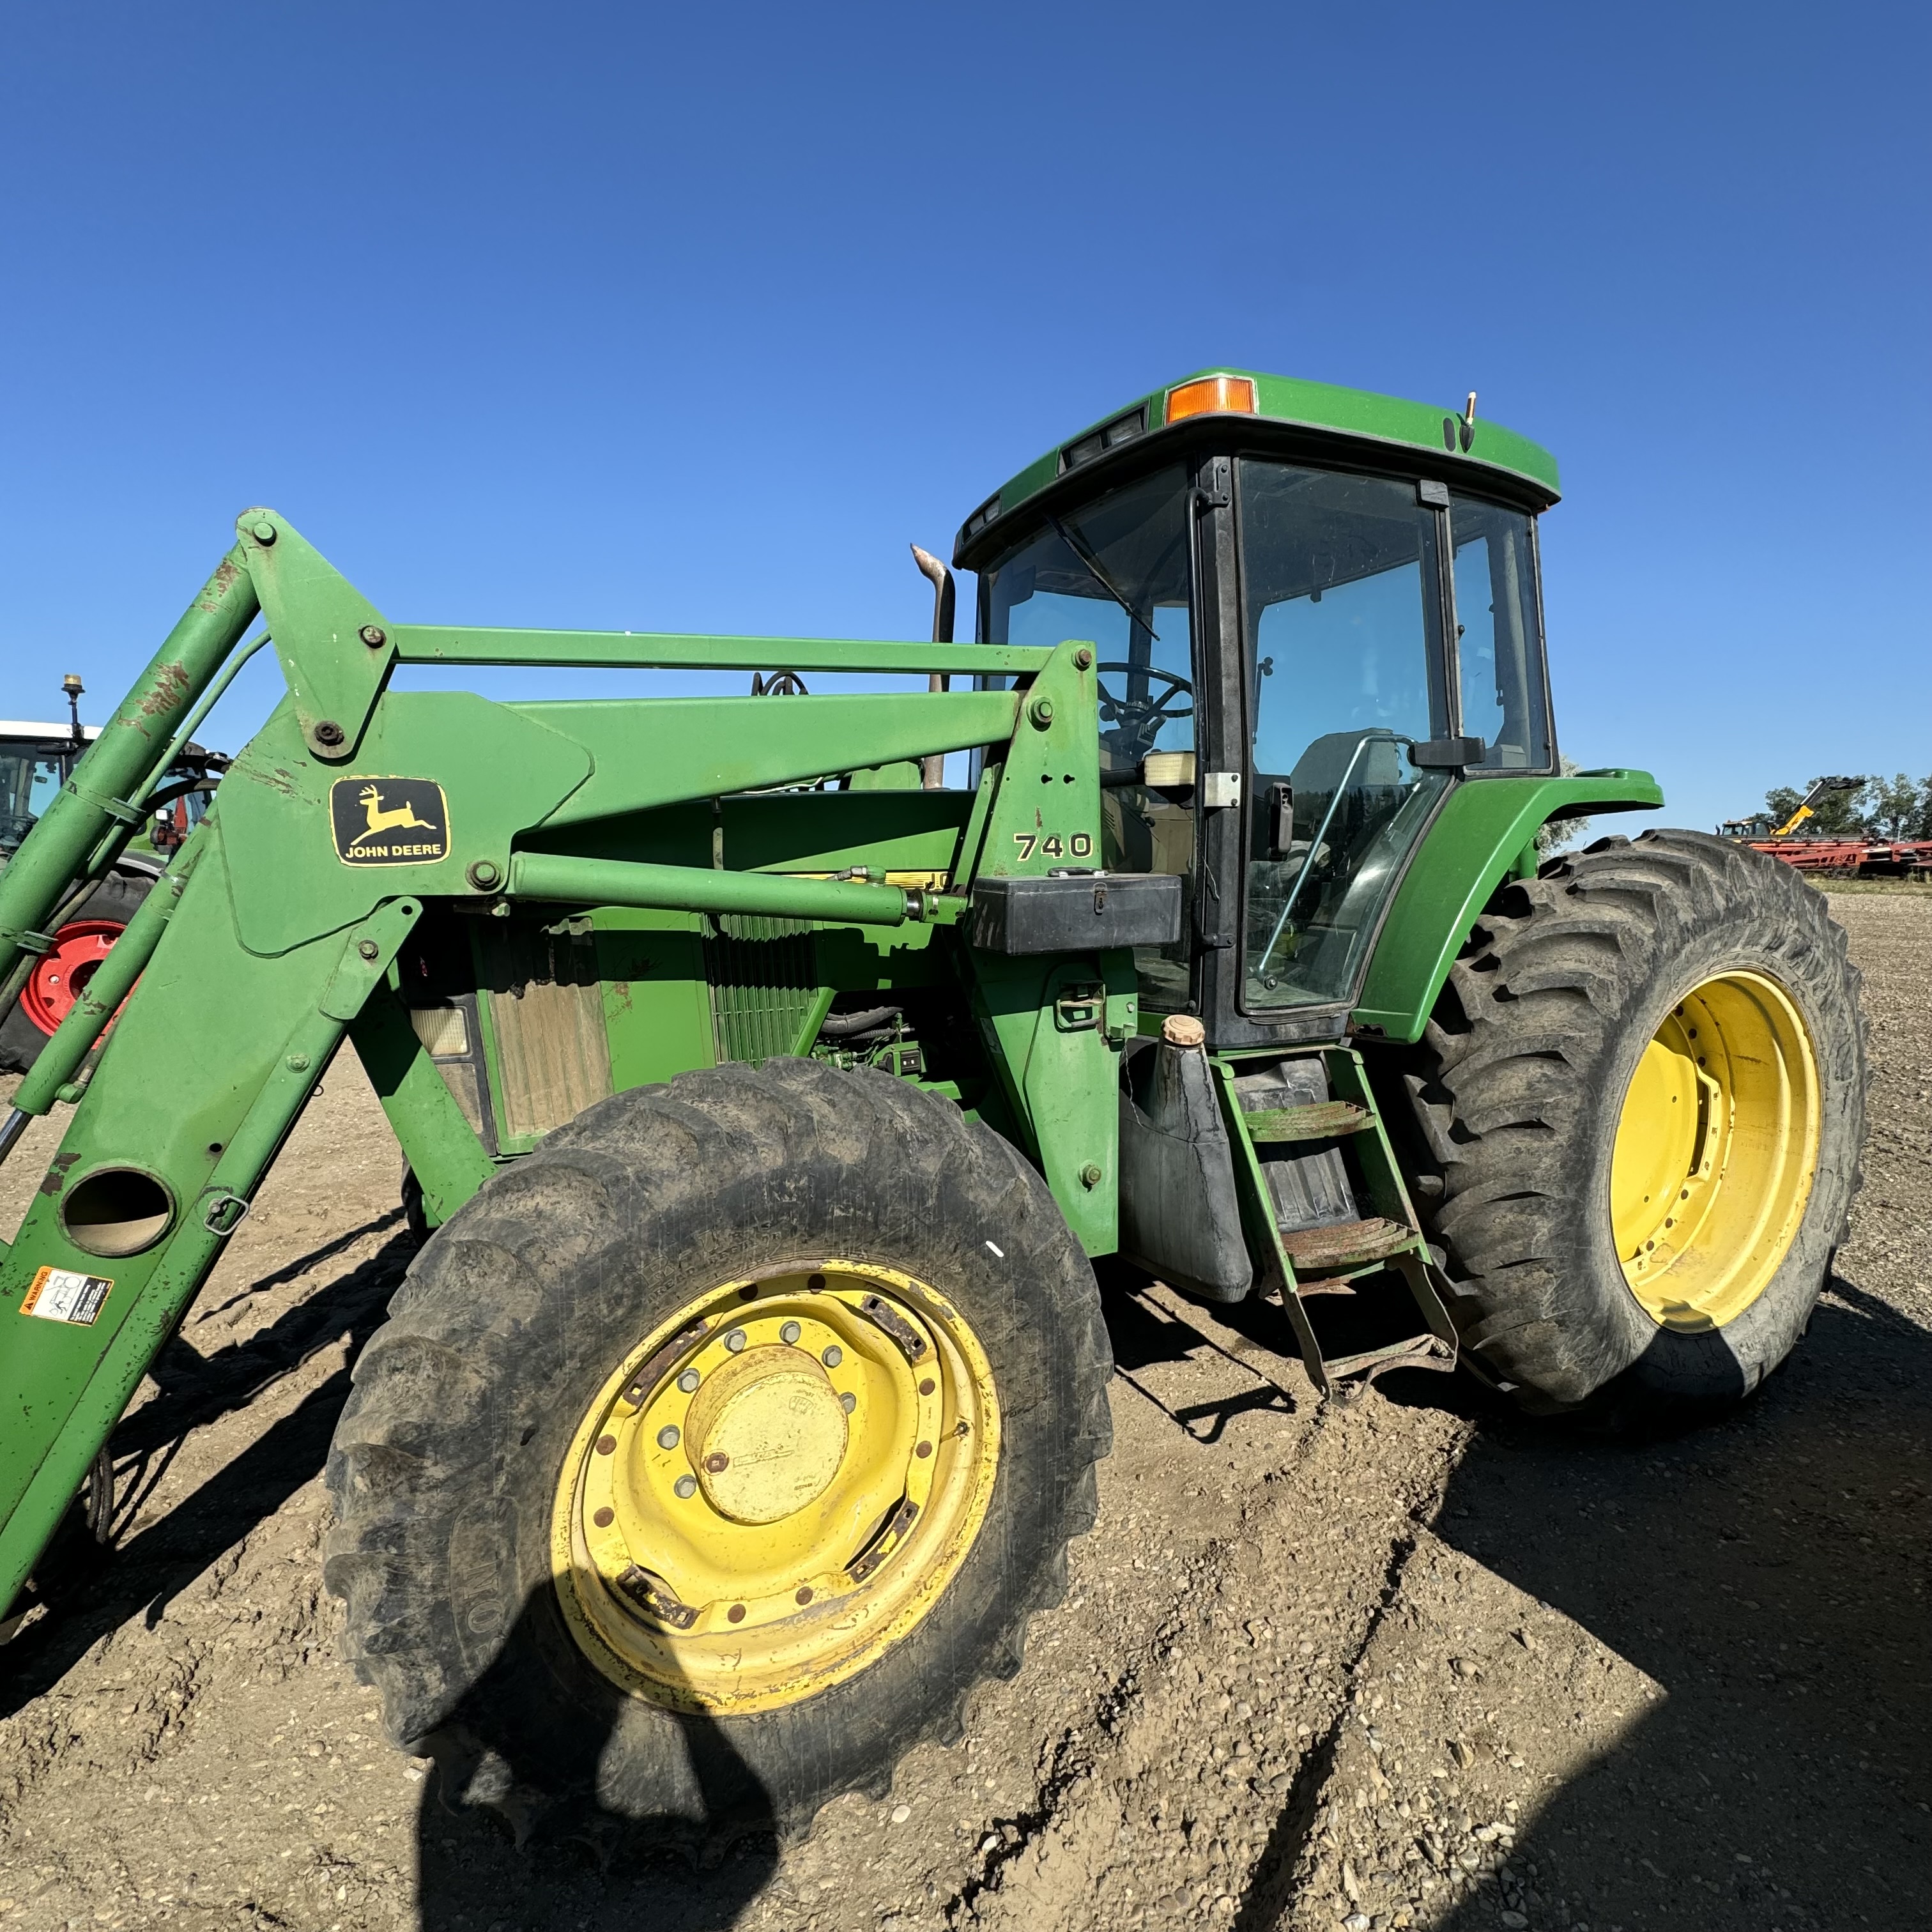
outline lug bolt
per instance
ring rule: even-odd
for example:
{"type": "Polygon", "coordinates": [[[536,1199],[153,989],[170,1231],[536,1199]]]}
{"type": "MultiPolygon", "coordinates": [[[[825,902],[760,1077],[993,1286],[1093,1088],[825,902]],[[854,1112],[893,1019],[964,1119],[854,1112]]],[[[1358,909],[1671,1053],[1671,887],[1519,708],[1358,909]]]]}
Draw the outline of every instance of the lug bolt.
{"type": "Polygon", "coordinates": [[[377,943],[371,940],[366,939],[358,943],[357,950],[359,956],[366,962],[373,962],[379,957],[380,949],[377,943]]]}
{"type": "Polygon", "coordinates": [[[686,1474],[679,1478],[674,1485],[674,1492],[680,1499],[688,1499],[695,1494],[698,1486],[696,1478],[686,1474]]]}
{"type": "Polygon", "coordinates": [[[656,1439],[660,1448],[668,1450],[676,1448],[680,1438],[680,1432],[676,1425],[667,1425],[658,1432],[656,1439]]]}
{"type": "Polygon", "coordinates": [[[333,748],[340,746],[345,741],[345,733],[339,723],[330,719],[322,719],[314,728],[313,736],[317,744],[333,748]]]}
{"type": "Polygon", "coordinates": [[[701,1378],[699,1372],[693,1369],[688,1369],[677,1377],[676,1386],[680,1391],[687,1394],[694,1393],[700,1385],[701,1378]]]}
{"type": "Polygon", "coordinates": [[[782,1340],[787,1344],[796,1344],[800,1339],[802,1330],[800,1324],[796,1321],[788,1321],[782,1324],[780,1332],[782,1340]]]}
{"type": "Polygon", "coordinates": [[[836,1343],[827,1346],[822,1352],[821,1360],[826,1368],[837,1368],[843,1360],[843,1351],[836,1343]]]}
{"type": "Polygon", "coordinates": [[[372,649],[382,648],[387,642],[386,633],[381,626],[374,624],[362,626],[358,634],[365,645],[372,649]]]}
{"type": "Polygon", "coordinates": [[[609,1506],[598,1508],[595,1513],[592,1520],[596,1527],[608,1528],[614,1521],[614,1512],[609,1506]]]}
{"type": "Polygon", "coordinates": [[[722,1473],[730,1466],[729,1456],[722,1452],[714,1452],[705,1458],[705,1467],[708,1472],[716,1474],[722,1473]]]}
{"type": "Polygon", "coordinates": [[[840,1400],[842,1406],[846,1414],[849,1415],[856,1409],[857,1398],[854,1392],[848,1391],[842,1394],[840,1400]]]}
{"type": "Polygon", "coordinates": [[[473,863],[468,869],[466,876],[470,884],[480,890],[488,890],[494,888],[501,881],[501,872],[494,862],[487,860],[480,860],[473,863]]]}
{"type": "Polygon", "coordinates": [[[728,1334],[725,1338],[725,1345],[728,1351],[733,1353],[741,1352],[747,1345],[747,1338],[744,1331],[740,1329],[734,1329],[728,1334]]]}

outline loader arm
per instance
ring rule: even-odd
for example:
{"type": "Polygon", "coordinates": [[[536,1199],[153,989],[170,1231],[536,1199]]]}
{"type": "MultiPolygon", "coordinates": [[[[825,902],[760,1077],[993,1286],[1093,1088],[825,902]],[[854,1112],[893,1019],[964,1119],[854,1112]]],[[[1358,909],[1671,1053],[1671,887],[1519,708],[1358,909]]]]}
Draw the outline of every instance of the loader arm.
{"type": "MultiPolygon", "coordinates": [[[[345,1034],[351,1034],[436,1222],[448,1218],[514,1150],[488,1145],[434,1064],[400,992],[397,958],[430,908],[490,922],[518,908],[620,908],[694,937],[734,919],[922,936],[969,919],[976,876],[1046,877],[1064,850],[1096,850],[1100,824],[1092,650],[470,630],[394,626],[278,516],[254,510],[239,520],[239,540],[0,880],[0,945],[22,948],[111,832],[178,722],[218,676],[259,606],[270,626],[289,694],[234,763],[216,806],[177,856],[162,910],[123,968],[144,969],[89,1072],[82,1064],[113,1008],[77,1015],[46,1078],[23,1088],[2,1142],[62,1099],[76,1102],[58,1149],[0,1270],[0,1612],[12,1600],[148,1368],[216,1262],[345,1034]],[[795,698],[499,704],[463,692],[391,692],[398,662],[995,673],[1014,688],[795,698]],[[896,884],[881,866],[834,866],[838,776],[974,747],[987,752],[979,792],[939,799],[908,845],[944,859],[896,884]],[[795,828],[776,861],[749,831],[782,808],[795,828]]],[[[1088,962],[959,952],[1009,1111],[1090,1252],[1114,1245],[1114,1100],[1118,1048],[1136,1022],[1131,969],[1100,925],[1088,962]]]]}

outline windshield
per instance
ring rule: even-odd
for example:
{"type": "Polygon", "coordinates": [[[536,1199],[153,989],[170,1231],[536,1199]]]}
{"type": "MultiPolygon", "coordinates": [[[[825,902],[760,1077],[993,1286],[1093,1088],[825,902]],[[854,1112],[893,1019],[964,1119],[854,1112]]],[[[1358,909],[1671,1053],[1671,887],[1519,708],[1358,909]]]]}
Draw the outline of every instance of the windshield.
{"type": "MultiPolygon", "coordinates": [[[[1050,519],[1048,526],[981,575],[980,634],[984,642],[1053,646],[1072,638],[1094,643],[1098,658],[1102,818],[1100,863],[1107,871],[1174,873],[1191,884],[1193,868],[1195,707],[1186,471],[1176,465],[1050,519]]],[[[1184,940],[1168,948],[1136,950],[1142,998],[1156,1010],[1173,1010],[1187,1000],[1188,951],[1184,940]]]]}
{"type": "Polygon", "coordinates": [[[0,854],[10,854],[24,839],[36,820],[59,790],[64,773],[63,754],[58,750],[46,746],[14,745],[0,746],[0,854]]]}

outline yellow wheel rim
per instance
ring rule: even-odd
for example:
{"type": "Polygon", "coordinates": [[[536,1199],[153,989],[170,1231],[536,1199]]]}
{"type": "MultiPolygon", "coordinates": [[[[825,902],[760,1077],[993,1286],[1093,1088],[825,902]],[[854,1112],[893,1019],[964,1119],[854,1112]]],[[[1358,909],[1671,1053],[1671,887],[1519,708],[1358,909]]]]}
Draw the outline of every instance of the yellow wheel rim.
{"type": "Polygon", "coordinates": [[[574,1640],[604,1675],[633,1694],[676,1708],[728,1713],[766,1710],[806,1698],[865,1669],[930,1613],[964,1559],[988,1510],[1000,1450],[1000,1414],[990,1364],[970,1326],[943,1295],[908,1275],[871,1264],[830,1261],[723,1285],[688,1301],[635,1347],[602,1388],[575,1432],[560,1478],[552,1520],[552,1570],[559,1598],[574,1640]]]}
{"type": "Polygon", "coordinates": [[[1796,1237],[1814,1181],[1820,1130],[1819,1084],[1811,1039],[1796,1005],[1781,987],[1760,974],[1739,971],[1706,980],[1682,998],[1646,1046],[1624,1095],[1616,1135],[1610,1187],[1612,1230],[1626,1282],[1652,1319],[1668,1328],[1695,1331],[1724,1325],[1753,1304],[1769,1284],[1796,1237]]]}

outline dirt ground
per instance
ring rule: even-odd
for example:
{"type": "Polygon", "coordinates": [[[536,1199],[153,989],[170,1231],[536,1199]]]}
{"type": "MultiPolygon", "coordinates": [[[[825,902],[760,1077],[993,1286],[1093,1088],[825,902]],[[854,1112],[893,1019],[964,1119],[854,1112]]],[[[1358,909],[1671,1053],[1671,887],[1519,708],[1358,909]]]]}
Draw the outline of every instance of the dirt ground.
{"type": "MultiPolygon", "coordinates": [[[[594,1826],[564,1850],[520,1852],[492,1815],[449,1808],[429,1769],[382,1742],[374,1702],[338,1659],[337,1608],[320,1586],[322,1460],[353,1361],[407,1264],[393,1142],[357,1069],[340,1064],[116,1442],[121,1547],[88,1588],[0,1650],[0,1929],[147,1926],[573,1932],[597,1924],[850,1932],[1081,1927],[1733,1928],[1916,1928],[1932,1922],[1926,1541],[1932,1340],[1932,898],[1863,893],[1834,900],[1865,974],[1875,1071],[1865,1190],[1836,1277],[1789,1368],[1726,1424],[1678,1441],[1628,1448],[1571,1439],[1493,1408],[1459,1378],[1411,1376],[1346,1409],[1316,1405],[1301,1373],[1254,1346],[1286,1342],[1276,1310],[1238,1310],[1238,1331],[1156,1288],[1109,1288],[1117,1435],[1096,1533],[1076,1547],[1066,1604],[1034,1624],[1024,1671],[980,1693],[961,1745],[915,1752],[885,1798],[838,1800],[802,1846],[748,1843],[710,1870],[631,1850],[594,1826]]],[[[16,1218],[47,1150],[30,1142],[0,1174],[0,1216],[16,1218]]]]}

